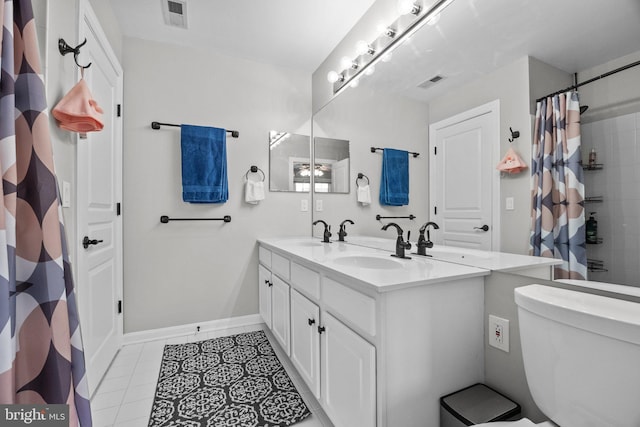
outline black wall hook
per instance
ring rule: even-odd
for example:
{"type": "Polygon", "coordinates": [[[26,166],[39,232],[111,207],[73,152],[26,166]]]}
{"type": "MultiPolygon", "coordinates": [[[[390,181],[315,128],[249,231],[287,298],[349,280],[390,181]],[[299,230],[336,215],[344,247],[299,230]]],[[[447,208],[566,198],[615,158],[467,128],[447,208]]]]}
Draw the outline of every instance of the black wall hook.
{"type": "Polygon", "coordinates": [[[511,138],[508,139],[509,142],[513,142],[515,139],[519,138],[520,134],[520,132],[516,130],[517,131],[512,130],[511,126],[509,129],[511,133],[511,138]]]}
{"type": "Polygon", "coordinates": [[[63,56],[69,53],[73,53],[76,65],[82,69],[90,68],[92,62],[85,66],[78,64],[78,56],[80,52],[80,48],[87,43],[86,37],[83,42],[77,46],[73,47],[69,46],[65,40],[59,37],[58,45],[59,51],[63,56]]]}

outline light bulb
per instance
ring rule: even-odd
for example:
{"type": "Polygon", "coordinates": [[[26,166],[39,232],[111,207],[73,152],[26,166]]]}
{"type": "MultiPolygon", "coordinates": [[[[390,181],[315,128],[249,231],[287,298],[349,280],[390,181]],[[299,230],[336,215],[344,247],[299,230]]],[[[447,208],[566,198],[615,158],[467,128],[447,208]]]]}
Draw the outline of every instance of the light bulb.
{"type": "Polygon", "coordinates": [[[371,66],[365,70],[364,74],[368,76],[372,75],[375,71],[375,66],[371,66]]]}
{"type": "Polygon", "coordinates": [[[354,64],[355,65],[352,59],[346,56],[345,56],[341,58],[340,65],[342,69],[346,69],[357,68],[357,64],[354,68],[354,64]]]}
{"type": "Polygon", "coordinates": [[[410,13],[416,15],[420,13],[421,9],[421,7],[415,4],[413,0],[399,0],[398,5],[398,13],[402,15],[405,15],[410,13]]]}
{"type": "Polygon", "coordinates": [[[341,79],[341,74],[337,73],[338,72],[331,70],[333,71],[329,71],[327,75],[327,79],[330,83],[334,83],[341,79]]]}
{"type": "Polygon", "coordinates": [[[378,33],[385,33],[385,32],[388,27],[384,22],[380,21],[377,25],[376,28],[378,33]]]}
{"type": "Polygon", "coordinates": [[[376,51],[365,41],[362,40],[357,42],[356,47],[356,52],[358,56],[368,54],[373,55],[376,51]]]}

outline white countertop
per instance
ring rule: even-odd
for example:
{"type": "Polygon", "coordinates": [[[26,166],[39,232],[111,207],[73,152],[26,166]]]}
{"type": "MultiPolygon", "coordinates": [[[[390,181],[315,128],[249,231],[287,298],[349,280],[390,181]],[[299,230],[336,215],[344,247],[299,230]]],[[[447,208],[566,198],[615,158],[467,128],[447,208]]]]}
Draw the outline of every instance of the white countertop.
{"type": "Polygon", "coordinates": [[[300,238],[276,238],[258,239],[259,243],[274,251],[284,253],[294,260],[315,264],[321,268],[356,281],[379,292],[386,292],[405,288],[468,278],[484,276],[490,274],[489,270],[426,258],[412,255],[407,250],[407,255],[412,259],[401,259],[390,256],[391,251],[383,250],[335,241],[331,243],[323,243],[320,239],[308,237],[300,238]],[[366,266],[358,265],[358,261],[365,261],[366,266]],[[375,259],[381,260],[376,264],[375,259]]]}
{"type": "MultiPolygon", "coordinates": [[[[516,272],[519,270],[527,270],[533,268],[557,265],[563,261],[552,258],[530,256],[499,252],[478,250],[457,247],[436,245],[432,248],[426,249],[426,253],[432,256],[432,259],[460,264],[494,271],[507,272],[516,272]]],[[[347,239],[350,244],[394,251],[395,245],[395,239],[388,239],[376,237],[364,236],[348,236],[347,239]]],[[[416,252],[416,246],[413,241],[411,252],[416,252]]]]}

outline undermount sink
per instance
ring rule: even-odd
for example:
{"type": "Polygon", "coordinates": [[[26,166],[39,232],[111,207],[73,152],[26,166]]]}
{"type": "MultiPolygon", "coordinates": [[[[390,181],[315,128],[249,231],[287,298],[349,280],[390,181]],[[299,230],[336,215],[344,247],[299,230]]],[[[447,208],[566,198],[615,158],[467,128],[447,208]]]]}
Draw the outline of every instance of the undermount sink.
{"type": "Polygon", "coordinates": [[[403,264],[393,259],[376,256],[358,255],[350,255],[337,258],[333,260],[334,263],[340,265],[362,268],[386,270],[391,269],[398,269],[403,268],[403,264]]]}

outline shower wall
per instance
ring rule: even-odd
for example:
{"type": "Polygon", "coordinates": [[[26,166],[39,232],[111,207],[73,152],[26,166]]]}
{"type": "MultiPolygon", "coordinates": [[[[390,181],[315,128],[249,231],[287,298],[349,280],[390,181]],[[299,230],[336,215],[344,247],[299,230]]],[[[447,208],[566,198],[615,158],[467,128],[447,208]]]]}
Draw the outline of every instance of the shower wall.
{"type": "Polygon", "coordinates": [[[588,219],[590,212],[596,212],[595,217],[598,222],[598,237],[602,238],[602,244],[587,244],[587,258],[603,261],[606,271],[589,273],[589,279],[636,286],[640,286],[640,193],[638,189],[640,185],[640,113],[631,113],[582,125],[583,162],[587,165],[587,157],[593,147],[597,152],[597,162],[603,165],[602,170],[585,170],[585,197],[602,196],[602,202],[585,203],[585,211],[588,219]]]}

